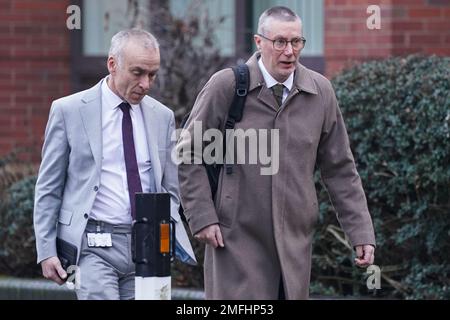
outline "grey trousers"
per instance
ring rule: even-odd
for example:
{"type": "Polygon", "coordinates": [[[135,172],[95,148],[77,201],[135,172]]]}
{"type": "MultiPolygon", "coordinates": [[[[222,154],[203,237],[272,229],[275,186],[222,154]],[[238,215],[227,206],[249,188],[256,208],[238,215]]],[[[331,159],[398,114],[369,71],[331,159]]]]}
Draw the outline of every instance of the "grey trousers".
{"type": "Polygon", "coordinates": [[[88,224],[84,233],[82,243],[79,262],[80,282],[80,288],[75,291],[79,300],[130,300],[135,298],[135,266],[132,260],[131,249],[131,225],[119,225],[115,226],[101,222],[89,220],[88,224]],[[112,241],[112,247],[88,247],[87,242],[87,233],[94,233],[97,232],[106,232],[111,233],[112,241]]]}

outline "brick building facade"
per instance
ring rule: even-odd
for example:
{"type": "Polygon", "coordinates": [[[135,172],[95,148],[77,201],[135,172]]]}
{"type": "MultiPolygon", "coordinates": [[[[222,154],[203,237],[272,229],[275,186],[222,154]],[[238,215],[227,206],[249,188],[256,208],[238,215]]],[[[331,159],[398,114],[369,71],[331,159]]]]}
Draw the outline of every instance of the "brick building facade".
{"type": "Polygon", "coordinates": [[[326,75],[333,75],[347,65],[357,61],[384,58],[390,56],[403,55],[411,53],[450,55],[450,1],[446,0],[382,0],[378,1],[368,0],[325,0],[325,47],[326,75]],[[366,8],[372,4],[379,4],[381,8],[381,30],[370,30],[366,27],[365,18],[370,15],[362,16],[360,12],[366,12],[366,8]]]}
{"type": "MultiPolygon", "coordinates": [[[[0,0],[0,157],[19,147],[33,147],[33,161],[39,161],[39,154],[51,101],[74,91],[73,71],[80,67],[74,64],[78,57],[74,57],[72,32],[66,28],[67,8],[74,1],[60,0],[0,0]]],[[[319,70],[331,77],[344,67],[358,61],[419,52],[429,54],[450,55],[450,0],[323,0],[324,18],[324,47],[323,54],[324,70],[319,70]],[[375,3],[381,7],[381,30],[369,30],[366,25],[367,7],[375,3]]],[[[236,15],[236,19],[244,19],[246,15],[239,11],[236,15]]],[[[235,39],[243,39],[239,33],[235,39]]],[[[240,29],[236,28],[238,34],[240,29]]]]}
{"type": "Polygon", "coordinates": [[[0,0],[0,157],[19,147],[33,147],[33,154],[39,155],[44,130],[52,100],[71,93],[70,76],[70,43],[66,26],[67,1],[16,1],[0,0]]]}

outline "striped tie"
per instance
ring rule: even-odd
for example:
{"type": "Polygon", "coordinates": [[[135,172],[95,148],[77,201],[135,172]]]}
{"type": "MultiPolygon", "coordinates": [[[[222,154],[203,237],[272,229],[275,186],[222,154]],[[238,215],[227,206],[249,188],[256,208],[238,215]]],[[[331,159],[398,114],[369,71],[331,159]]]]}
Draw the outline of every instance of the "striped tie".
{"type": "Polygon", "coordinates": [[[279,83],[275,85],[272,88],[273,93],[276,100],[278,104],[278,107],[281,107],[283,98],[283,95],[284,85],[279,83]]]}

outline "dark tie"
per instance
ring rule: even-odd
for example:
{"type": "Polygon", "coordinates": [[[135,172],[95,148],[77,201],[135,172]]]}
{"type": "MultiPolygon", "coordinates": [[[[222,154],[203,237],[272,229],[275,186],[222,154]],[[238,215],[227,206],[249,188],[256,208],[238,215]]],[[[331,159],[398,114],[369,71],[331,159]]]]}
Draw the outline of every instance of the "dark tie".
{"type": "Polygon", "coordinates": [[[282,104],[283,95],[284,85],[279,83],[275,85],[272,88],[273,93],[276,100],[278,104],[278,106],[279,108],[282,104]]]}
{"type": "Polygon", "coordinates": [[[126,169],[128,188],[132,218],[135,219],[135,193],[142,192],[142,188],[137,162],[134,142],[132,120],[131,121],[130,110],[131,107],[128,103],[124,102],[119,105],[119,108],[123,111],[122,128],[122,133],[124,156],[126,169]]]}

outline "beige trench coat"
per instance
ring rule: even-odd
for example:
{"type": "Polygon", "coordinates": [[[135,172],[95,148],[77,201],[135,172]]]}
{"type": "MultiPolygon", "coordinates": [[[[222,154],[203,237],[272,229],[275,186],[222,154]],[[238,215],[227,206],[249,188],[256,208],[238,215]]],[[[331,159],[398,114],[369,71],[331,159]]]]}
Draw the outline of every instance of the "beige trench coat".
{"type": "MultiPolygon", "coordinates": [[[[313,176],[316,163],[320,169],[322,177],[338,214],[338,219],[352,245],[375,244],[373,227],[361,181],[356,169],[344,123],[330,82],[323,76],[306,68],[298,63],[296,68],[293,88],[279,112],[272,91],[265,86],[263,77],[257,64],[259,53],[255,53],[247,62],[250,72],[250,86],[242,121],[234,128],[279,129],[279,172],[274,175],[260,175],[261,164],[233,164],[233,174],[227,176],[222,169],[216,198],[212,199],[205,168],[201,165],[181,164],[179,170],[181,196],[186,216],[193,234],[214,223],[220,223],[225,247],[216,249],[206,245],[204,272],[206,299],[277,299],[280,279],[282,279],[287,299],[307,299],[309,294],[312,238],[315,224],[318,217],[318,204],[313,176]]],[[[213,75],[198,96],[190,117],[185,127],[193,135],[194,121],[201,121],[204,129],[223,127],[234,93],[235,83],[232,69],[225,69],[213,75]]],[[[179,145],[189,143],[180,138],[179,145]]]]}

